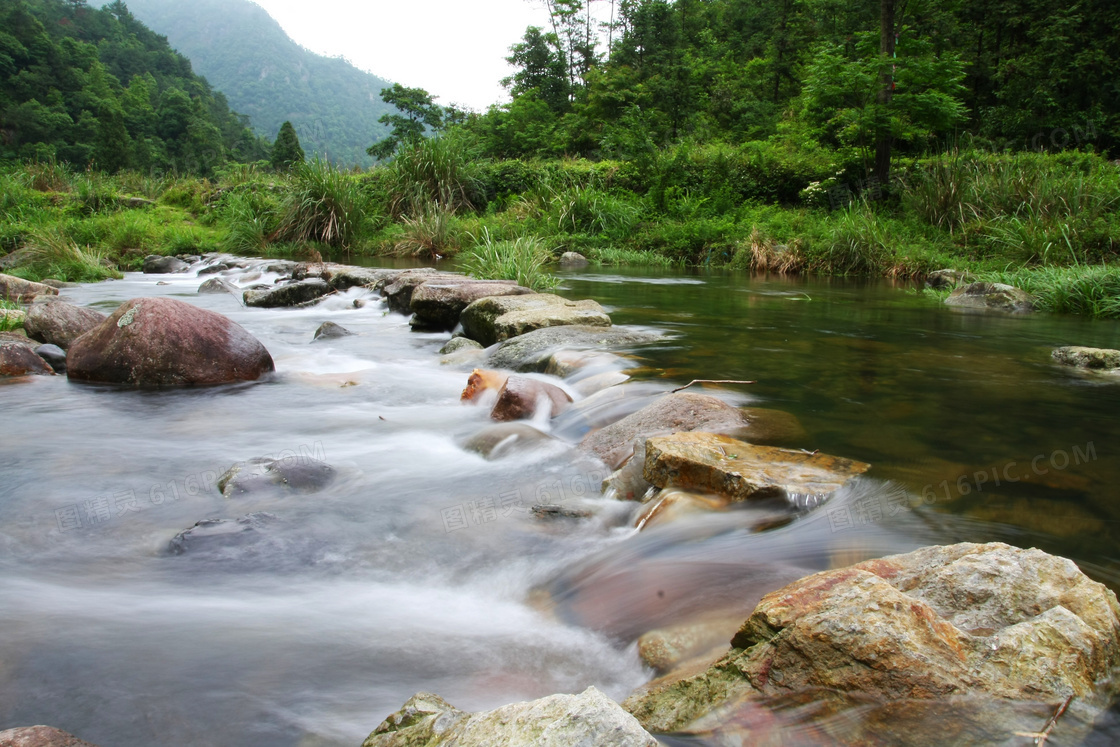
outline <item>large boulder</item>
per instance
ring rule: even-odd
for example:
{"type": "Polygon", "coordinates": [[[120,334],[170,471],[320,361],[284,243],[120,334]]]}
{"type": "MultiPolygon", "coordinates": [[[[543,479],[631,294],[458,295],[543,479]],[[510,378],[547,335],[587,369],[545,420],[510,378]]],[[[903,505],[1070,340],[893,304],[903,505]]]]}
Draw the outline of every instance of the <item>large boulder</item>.
{"type": "Polygon", "coordinates": [[[404,704],[401,710],[389,716],[363,743],[363,747],[489,747],[496,744],[505,747],[572,747],[576,745],[591,747],[656,747],[657,741],[617,704],[593,687],[578,695],[553,695],[534,701],[509,705],[487,712],[471,714],[455,708],[437,696],[429,693],[419,693],[404,704]]]}
{"type": "Polygon", "coordinates": [[[50,365],[35,353],[30,345],[18,342],[0,341],[0,376],[48,375],[52,375],[54,372],[50,365]]]}
{"type": "Polygon", "coordinates": [[[570,325],[582,325],[598,327],[611,327],[611,320],[599,304],[591,300],[573,301],[551,294],[535,294],[526,296],[490,297],[479,299],[468,306],[462,313],[461,321],[465,335],[487,346],[542,328],[570,325]]]}
{"type": "Polygon", "coordinates": [[[364,287],[372,289],[379,283],[400,273],[399,270],[365,268],[345,265],[331,265],[328,281],[334,290],[343,291],[356,287],[364,287]]]}
{"type": "Polygon", "coordinates": [[[680,679],[664,678],[633,695],[624,705],[649,731],[675,732],[720,709],[720,719],[735,718],[731,711],[760,697],[818,692],[853,694],[867,701],[908,702],[911,709],[955,698],[978,698],[1010,706],[1026,701],[1059,706],[1068,699],[1096,698],[1120,660],[1120,607],[1112,590],[1087,578],[1073,562],[1041,552],[995,543],[933,547],[810,576],[765,596],[731,641],[731,650],[702,673],[680,679]]]}
{"type": "Polygon", "coordinates": [[[37,296],[51,296],[59,294],[57,289],[47,285],[0,273],[0,299],[18,303],[29,303],[37,296]]]}
{"type": "Polygon", "coordinates": [[[995,310],[1009,312],[1026,312],[1034,310],[1036,299],[1027,292],[1009,285],[997,283],[977,282],[956,288],[945,301],[946,305],[957,307],[995,310]]]}
{"type": "Polygon", "coordinates": [[[32,304],[28,311],[24,326],[30,336],[45,343],[56,345],[64,350],[69,348],[74,340],[104,322],[106,315],[92,308],[77,306],[52,297],[32,304]]]}
{"type": "Polygon", "coordinates": [[[189,269],[189,264],[180,259],[170,256],[150,255],[144,258],[142,269],[143,273],[148,274],[178,274],[187,272],[189,269]]]}
{"type": "Polygon", "coordinates": [[[40,726],[24,727],[0,731],[0,747],[94,747],[96,746],[79,739],[73,735],[50,726],[40,726]]]}
{"type": "Polygon", "coordinates": [[[1052,354],[1053,359],[1059,363],[1070,366],[1081,368],[1099,370],[1120,368],[1120,350],[1104,349],[1072,346],[1055,349],[1052,354]]]}
{"type": "Polygon", "coordinates": [[[256,380],[275,369],[273,360],[262,344],[239,325],[222,315],[170,298],[142,298],[126,302],[100,325],[74,341],[68,352],[67,365],[69,378],[78,381],[160,387],[199,386],[256,380]]]}
{"type": "Polygon", "coordinates": [[[691,432],[651,438],[646,441],[643,477],[651,484],[661,488],[680,488],[716,494],[737,501],[776,497],[796,498],[813,504],[870,468],[869,464],[818,453],[754,445],[728,437],[709,433],[691,432]]]}
{"type": "Polygon", "coordinates": [[[254,290],[246,290],[243,295],[244,304],[251,307],[272,308],[291,307],[312,302],[333,292],[331,286],[324,280],[317,278],[310,278],[268,289],[254,290]]]}
{"type": "Polygon", "coordinates": [[[561,268],[572,269],[579,269],[589,266],[590,262],[585,256],[577,252],[573,252],[569,251],[562,254],[559,263],[561,268]]]}
{"type": "Polygon", "coordinates": [[[657,333],[625,328],[578,325],[541,328],[506,340],[490,353],[489,364],[495,368],[505,368],[526,372],[530,371],[541,372],[546,370],[556,352],[564,350],[612,350],[625,349],[662,340],[663,336],[657,333]]]}
{"type": "Polygon", "coordinates": [[[285,458],[260,457],[236,463],[218,479],[217,486],[225,498],[256,497],[263,495],[274,495],[311,494],[319,492],[329,486],[337,477],[336,470],[328,464],[308,456],[293,454],[285,458]]]}
{"type": "Polygon", "coordinates": [[[463,276],[439,273],[432,268],[419,268],[389,275],[375,284],[374,288],[382,293],[390,310],[398,313],[405,314],[411,313],[411,305],[412,295],[415,289],[424,283],[436,277],[445,278],[463,276]]]}
{"type": "Polygon", "coordinates": [[[539,409],[548,408],[549,417],[555,417],[565,410],[572,400],[562,389],[550,383],[530,378],[518,376],[510,376],[499,391],[497,401],[491,411],[491,419],[502,422],[533,418],[539,409]]]}
{"type": "Polygon", "coordinates": [[[447,331],[455,328],[464,309],[472,303],[482,298],[497,296],[515,296],[532,294],[533,290],[517,285],[515,281],[497,280],[480,280],[469,278],[446,277],[442,276],[422,283],[412,290],[410,307],[415,316],[411,325],[417,328],[432,331],[447,331]]]}
{"type": "Polygon", "coordinates": [[[613,469],[617,469],[632,456],[635,441],[644,441],[649,437],[697,430],[728,435],[740,435],[748,429],[751,422],[743,412],[715,397],[687,392],[681,392],[661,397],[645,407],[621,420],[588,434],[580,443],[580,449],[596,456],[613,469]]]}

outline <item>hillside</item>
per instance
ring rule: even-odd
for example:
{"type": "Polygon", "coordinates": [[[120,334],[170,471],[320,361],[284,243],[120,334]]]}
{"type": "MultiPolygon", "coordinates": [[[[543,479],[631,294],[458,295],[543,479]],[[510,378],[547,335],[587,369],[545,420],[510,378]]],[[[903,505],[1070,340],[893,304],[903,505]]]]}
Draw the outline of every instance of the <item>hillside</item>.
{"type": "Polygon", "coordinates": [[[377,119],[392,108],[380,100],[380,90],[391,83],[358,69],[346,61],[314,54],[295,43],[263,8],[247,0],[197,0],[188,4],[172,0],[129,0],[128,7],[143,22],[168,38],[172,46],[191,60],[195,70],[227,96],[233,108],[249,116],[255,132],[272,140],[285,120],[293,122],[305,152],[325,155],[340,165],[372,164],[365,150],[388,130],[377,119]]]}

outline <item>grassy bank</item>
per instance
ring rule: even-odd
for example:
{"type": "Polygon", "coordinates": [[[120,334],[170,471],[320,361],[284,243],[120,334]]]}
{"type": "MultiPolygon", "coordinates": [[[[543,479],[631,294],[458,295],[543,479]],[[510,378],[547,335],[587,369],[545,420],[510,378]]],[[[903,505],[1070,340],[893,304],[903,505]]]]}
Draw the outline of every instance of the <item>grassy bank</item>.
{"type": "Polygon", "coordinates": [[[0,170],[0,251],[21,251],[22,263],[10,272],[32,279],[93,280],[138,267],[145,255],[223,251],[266,256],[389,256],[441,260],[456,258],[472,275],[514,278],[538,288],[551,286],[550,265],[563,251],[577,251],[604,265],[700,266],[761,272],[918,278],[935,269],[955,268],[1006,281],[1041,295],[1048,310],[1118,316],[1117,261],[1120,256],[1120,167],[1087,153],[1021,154],[954,153],[901,163],[888,195],[857,185],[845,175],[852,170],[820,157],[794,157],[749,146],[683,146],[638,162],[572,160],[486,161],[475,158],[468,140],[447,136],[403,150],[390,164],[363,172],[344,172],[317,161],[280,174],[258,166],[233,166],[209,180],[124,174],[113,177],[73,172],[54,164],[24,164],[0,170]]]}

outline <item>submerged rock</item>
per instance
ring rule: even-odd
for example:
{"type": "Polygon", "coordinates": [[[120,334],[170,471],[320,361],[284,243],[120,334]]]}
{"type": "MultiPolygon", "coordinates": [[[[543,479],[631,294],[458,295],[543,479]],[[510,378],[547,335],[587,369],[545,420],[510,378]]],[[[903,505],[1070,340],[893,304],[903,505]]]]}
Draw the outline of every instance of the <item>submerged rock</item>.
{"type": "Polygon", "coordinates": [[[230,265],[223,262],[222,262],[201,268],[197,273],[199,277],[212,274],[215,274],[227,271],[231,269],[230,265]]]}
{"type": "Polygon", "coordinates": [[[498,399],[491,411],[491,419],[501,422],[533,418],[539,408],[549,407],[549,417],[557,417],[573,400],[559,387],[539,380],[516,376],[510,376],[498,393],[498,399]]]}
{"type": "Polygon", "coordinates": [[[144,258],[142,270],[144,274],[179,274],[187,272],[190,269],[188,263],[182,260],[172,256],[150,255],[144,258]]]}
{"type": "Polygon", "coordinates": [[[202,386],[256,380],[275,369],[273,360],[262,344],[239,325],[222,315],[170,298],[143,298],[126,302],[102,323],[73,342],[68,353],[68,375],[70,380],[157,387],[202,386]]]}
{"type": "Polygon", "coordinates": [[[617,469],[632,455],[635,441],[653,436],[698,430],[729,435],[739,434],[749,428],[750,420],[740,410],[715,397],[687,392],[681,392],[658,398],[651,404],[617,422],[590,433],[580,442],[580,449],[596,456],[613,469],[617,469]]]}
{"type": "Polygon", "coordinates": [[[333,292],[331,286],[324,280],[317,278],[310,278],[264,290],[245,290],[243,297],[245,305],[252,307],[272,308],[291,307],[314,301],[333,292]]]}
{"type": "Polygon", "coordinates": [[[499,280],[481,280],[466,278],[442,276],[422,283],[412,291],[409,307],[415,316],[412,325],[417,328],[435,331],[447,331],[455,328],[464,309],[472,303],[480,299],[490,297],[526,295],[533,294],[532,290],[519,286],[515,281],[499,280]]]}
{"type": "Polygon", "coordinates": [[[30,336],[45,343],[56,345],[64,350],[69,348],[74,340],[104,322],[108,316],[92,308],[77,306],[55,298],[38,301],[30,306],[24,326],[30,336]]]}
{"type": "Polygon", "coordinates": [[[217,486],[225,498],[229,499],[278,492],[285,494],[313,494],[325,489],[336,479],[336,470],[326,463],[307,456],[293,455],[287,458],[278,459],[261,457],[235,464],[218,479],[217,486]]]}
{"type": "Polygon", "coordinates": [[[212,294],[227,293],[238,294],[242,291],[232,284],[225,280],[220,278],[211,278],[200,285],[197,291],[200,294],[212,294]]]}
{"type": "Polygon", "coordinates": [[[468,439],[463,446],[465,450],[478,453],[488,460],[495,460],[511,454],[526,450],[553,441],[550,436],[537,429],[522,423],[503,423],[489,426],[468,439]]]}
{"type": "Polygon", "coordinates": [[[314,334],[313,341],[317,341],[323,339],[330,339],[351,336],[354,334],[340,325],[329,321],[323,323],[314,334]]]}
{"type": "Polygon", "coordinates": [[[491,366],[525,372],[544,372],[548,367],[555,353],[562,350],[580,351],[587,350],[617,350],[655,342],[664,339],[662,335],[646,331],[615,327],[572,325],[546,327],[522,334],[504,341],[491,353],[489,361],[491,366]]]}
{"type": "Polygon", "coordinates": [[[532,516],[539,520],[584,520],[592,517],[592,513],[587,510],[569,508],[553,504],[533,505],[530,510],[532,516]]]}
{"type": "Polygon", "coordinates": [[[0,376],[49,375],[55,373],[49,364],[34,352],[30,344],[17,342],[0,341],[0,376]]]}
{"type": "Polygon", "coordinates": [[[592,300],[572,301],[551,294],[535,294],[527,296],[495,297],[484,298],[470,304],[462,313],[461,321],[465,335],[487,346],[542,328],[570,325],[581,325],[597,327],[611,327],[611,320],[599,304],[592,300]]]}
{"type": "MultiPolygon", "coordinates": [[[[677,680],[670,678],[654,682],[628,699],[624,705],[646,728],[656,732],[675,732],[722,708],[720,719],[730,718],[729,707],[740,707],[754,698],[826,690],[893,702],[908,701],[912,707],[956,697],[989,698],[998,719],[1000,701],[1014,711],[1017,701],[1061,705],[1067,698],[1088,699],[1104,695],[1108,676],[1120,662],[1120,607],[1113,592],[1083,575],[1073,562],[1041,552],[994,543],[933,547],[809,576],[766,596],[731,641],[731,650],[703,673],[677,680]]],[[[1096,707],[1105,707],[1108,697],[1098,699],[1096,707]]]]}
{"type": "Polygon", "coordinates": [[[277,517],[272,514],[260,512],[247,515],[236,520],[219,519],[213,518],[200,521],[190,528],[179,533],[169,542],[168,552],[173,555],[181,555],[186,553],[241,546],[251,543],[260,539],[262,529],[278,521],[277,517]]]}
{"type": "Polygon", "coordinates": [[[363,743],[363,747],[490,747],[497,744],[506,747],[572,747],[577,744],[592,747],[657,747],[657,741],[617,704],[593,687],[578,695],[554,695],[534,701],[507,705],[492,711],[471,714],[457,709],[434,694],[421,693],[408,700],[400,711],[389,716],[363,743]]]}
{"type": "Polygon", "coordinates": [[[468,379],[467,385],[461,395],[461,402],[477,402],[487,391],[498,392],[503,388],[508,378],[506,373],[475,369],[468,379]]]}
{"type": "Polygon", "coordinates": [[[450,355],[463,350],[483,350],[482,345],[475,341],[464,337],[455,337],[446,343],[439,351],[439,355],[450,355]]]}
{"type": "Polygon", "coordinates": [[[56,345],[50,344],[46,344],[38,346],[34,350],[35,354],[48,363],[55,373],[62,374],[66,374],[66,359],[67,355],[65,351],[56,345]]]}
{"type": "Polygon", "coordinates": [[[63,281],[51,278],[41,280],[42,284],[58,289],[62,289],[80,287],[80,284],[71,282],[63,281]]]}
{"type": "Polygon", "coordinates": [[[870,469],[869,464],[823,454],[749,444],[729,437],[703,432],[691,432],[647,439],[643,475],[647,481],[660,488],[675,487],[712,493],[737,501],[776,497],[806,497],[812,503],[842,487],[846,482],[870,469]]]}
{"type": "Polygon", "coordinates": [[[1056,349],[1051,353],[1054,360],[1065,365],[1081,368],[1098,370],[1120,368],[1120,350],[1090,348],[1086,347],[1069,346],[1056,349]]]}
{"type": "Polygon", "coordinates": [[[97,747],[92,744],[79,739],[73,735],[50,726],[37,726],[16,728],[0,731],[0,747],[97,747]]]}
{"type": "Polygon", "coordinates": [[[57,289],[47,285],[0,273],[0,299],[18,303],[29,303],[37,296],[53,296],[59,294],[57,289]]]}
{"type": "Polygon", "coordinates": [[[956,288],[945,301],[946,305],[957,307],[987,309],[1011,312],[1024,312],[1033,311],[1035,307],[1035,298],[1028,293],[1010,285],[995,283],[978,282],[956,288]]]}

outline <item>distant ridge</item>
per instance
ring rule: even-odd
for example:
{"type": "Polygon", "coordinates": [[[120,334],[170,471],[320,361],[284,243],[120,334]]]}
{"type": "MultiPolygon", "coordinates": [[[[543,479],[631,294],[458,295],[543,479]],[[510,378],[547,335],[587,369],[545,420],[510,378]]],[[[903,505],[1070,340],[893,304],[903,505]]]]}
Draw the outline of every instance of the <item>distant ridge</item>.
{"type": "Polygon", "coordinates": [[[360,70],[345,60],[315,54],[293,41],[267,11],[249,0],[125,0],[128,7],[136,17],[159,34],[166,35],[172,47],[191,60],[193,69],[227,97],[231,108],[250,117],[253,130],[273,140],[284,121],[291,121],[308,156],[320,154],[343,166],[372,164],[365,150],[389,131],[376,120],[391,108],[380,99],[380,90],[392,83],[360,70]]]}

